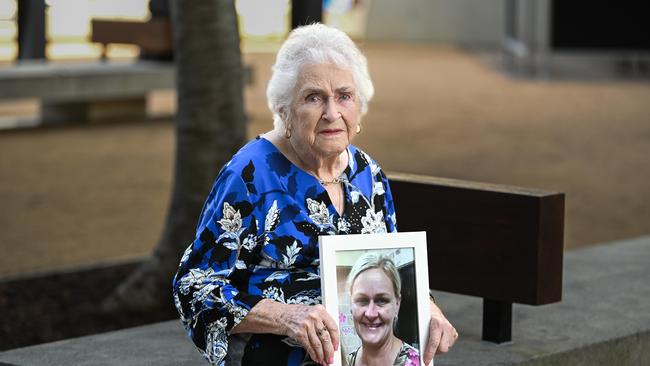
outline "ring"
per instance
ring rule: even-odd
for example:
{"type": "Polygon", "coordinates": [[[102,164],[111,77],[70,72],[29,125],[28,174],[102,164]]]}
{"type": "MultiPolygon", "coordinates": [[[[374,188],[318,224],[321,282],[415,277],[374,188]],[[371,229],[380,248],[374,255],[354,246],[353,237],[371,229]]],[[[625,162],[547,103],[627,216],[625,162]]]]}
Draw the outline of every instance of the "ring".
{"type": "Polygon", "coordinates": [[[324,332],[328,330],[328,328],[326,327],[322,327],[324,328],[318,329],[317,328],[316,333],[319,338],[320,338],[323,333],[324,332]]]}

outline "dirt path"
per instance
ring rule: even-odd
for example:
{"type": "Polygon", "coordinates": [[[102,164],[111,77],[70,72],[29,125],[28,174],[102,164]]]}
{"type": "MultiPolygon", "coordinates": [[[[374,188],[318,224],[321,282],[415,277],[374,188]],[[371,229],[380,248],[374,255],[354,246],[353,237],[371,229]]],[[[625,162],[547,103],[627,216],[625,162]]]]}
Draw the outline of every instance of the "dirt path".
{"type": "MultiPolygon", "coordinates": [[[[377,93],[364,120],[364,132],[355,142],[379,161],[386,170],[416,173],[562,191],[567,193],[566,247],[570,248],[650,233],[650,98],[650,84],[624,82],[553,82],[513,80],[499,74],[474,57],[455,49],[426,46],[372,45],[366,50],[377,93]]],[[[7,131],[0,132],[0,245],[0,276],[146,255],[156,243],[161,230],[171,183],[174,138],[172,120],[158,120],[7,131]]],[[[246,91],[250,136],[268,130],[272,124],[263,94],[272,55],[247,55],[248,62],[255,67],[256,83],[246,91]]],[[[152,109],[168,109],[174,98],[170,93],[157,98],[152,109]]],[[[15,111],[15,107],[0,106],[0,115],[15,111]]]]}

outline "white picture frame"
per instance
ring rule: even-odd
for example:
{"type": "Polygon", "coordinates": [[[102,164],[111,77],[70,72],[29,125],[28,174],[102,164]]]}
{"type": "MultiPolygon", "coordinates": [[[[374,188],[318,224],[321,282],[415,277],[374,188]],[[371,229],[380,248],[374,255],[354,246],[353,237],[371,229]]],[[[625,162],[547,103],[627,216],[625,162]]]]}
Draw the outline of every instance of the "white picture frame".
{"type": "MultiPolygon", "coordinates": [[[[402,233],[319,236],[321,289],[323,304],[330,315],[338,323],[340,335],[341,345],[334,355],[334,366],[345,366],[344,359],[347,353],[355,350],[354,337],[360,342],[355,334],[351,335],[350,325],[351,319],[347,319],[350,313],[346,309],[346,303],[349,310],[349,297],[344,288],[348,273],[355,259],[364,253],[376,251],[380,254],[391,257],[398,268],[402,279],[402,298],[399,321],[404,321],[411,336],[410,341],[403,340],[413,346],[414,328],[417,328],[417,338],[416,342],[420,357],[420,365],[424,365],[422,358],[429,330],[430,314],[427,245],[425,232],[400,232],[402,233]],[[406,301],[410,304],[417,307],[416,311],[406,308],[405,316],[407,320],[403,320],[402,314],[406,301]],[[409,291],[410,296],[405,297],[405,291],[409,291]],[[417,314],[413,322],[413,314],[417,314]],[[415,299],[411,298],[414,291],[415,299]]],[[[433,366],[433,360],[429,365],[433,366]]]]}

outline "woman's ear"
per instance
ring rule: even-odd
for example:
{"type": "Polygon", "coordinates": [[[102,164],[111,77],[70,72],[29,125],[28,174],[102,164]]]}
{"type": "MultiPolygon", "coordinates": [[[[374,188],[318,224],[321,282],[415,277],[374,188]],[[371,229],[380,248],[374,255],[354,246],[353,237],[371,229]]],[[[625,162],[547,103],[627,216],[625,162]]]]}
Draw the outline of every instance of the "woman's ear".
{"type": "Polygon", "coordinates": [[[287,108],[283,106],[279,108],[278,113],[285,125],[285,127],[288,127],[288,117],[287,108]]]}

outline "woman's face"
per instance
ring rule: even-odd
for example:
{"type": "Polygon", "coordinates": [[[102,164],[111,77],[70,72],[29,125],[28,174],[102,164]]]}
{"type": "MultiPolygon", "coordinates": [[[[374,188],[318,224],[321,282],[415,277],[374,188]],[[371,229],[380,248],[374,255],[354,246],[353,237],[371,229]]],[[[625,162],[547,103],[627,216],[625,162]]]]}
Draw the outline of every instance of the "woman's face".
{"type": "Polygon", "coordinates": [[[297,152],[303,155],[307,154],[312,157],[324,158],[337,156],[344,151],[351,142],[356,133],[357,126],[360,121],[360,109],[352,73],[348,70],[332,64],[313,64],[304,66],[299,74],[296,86],[288,125],[292,132],[290,140],[297,152]]]}
{"type": "Polygon", "coordinates": [[[380,345],[389,340],[392,333],[394,319],[398,315],[400,299],[395,296],[392,283],[390,279],[381,269],[374,268],[365,271],[358,275],[354,281],[351,288],[351,310],[354,322],[355,329],[362,341],[363,345],[380,345]]]}

